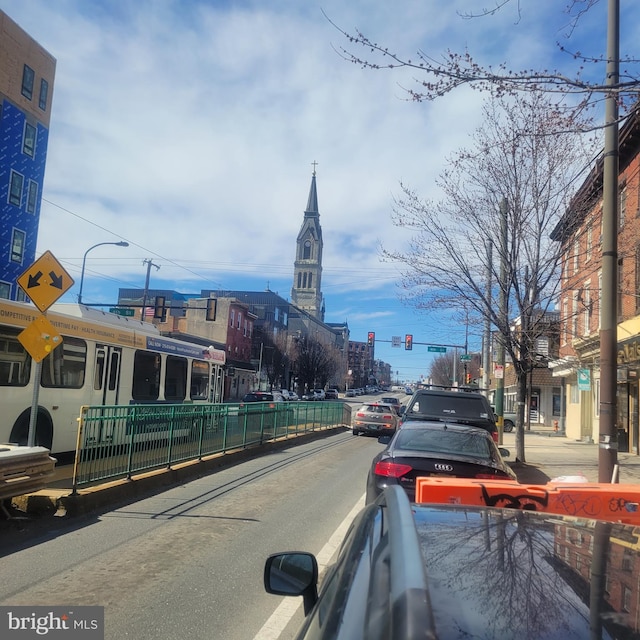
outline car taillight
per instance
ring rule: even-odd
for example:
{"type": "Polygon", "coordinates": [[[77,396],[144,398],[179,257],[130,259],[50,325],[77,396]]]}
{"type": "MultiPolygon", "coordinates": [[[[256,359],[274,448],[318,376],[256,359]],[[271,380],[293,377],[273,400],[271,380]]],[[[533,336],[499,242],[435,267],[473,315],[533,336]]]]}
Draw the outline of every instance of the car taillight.
{"type": "Polygon", "coordinates": [[[384,415],[383,418],[385,420],[392,420],[392,416],[390,415],[384,415]]]}
{"type": "Polygon", "coordinates": [[[497,431],[495,431],[491,433],[493,439],[496,444],[499,444],[499,435],[497,431]]]}
{"type": "Polygon", "coordinates": [[[387,477],[399,478],[413,470],[410,465],[402,464],[386,461],[380,461],[376,463],[374,471],[375,475],[387,477]]]}
{"type": "Polygon", "coordinates": [[[365,414],[363,413],[357,413],[356,416],[361,418],[365,417],[365,414]]]}

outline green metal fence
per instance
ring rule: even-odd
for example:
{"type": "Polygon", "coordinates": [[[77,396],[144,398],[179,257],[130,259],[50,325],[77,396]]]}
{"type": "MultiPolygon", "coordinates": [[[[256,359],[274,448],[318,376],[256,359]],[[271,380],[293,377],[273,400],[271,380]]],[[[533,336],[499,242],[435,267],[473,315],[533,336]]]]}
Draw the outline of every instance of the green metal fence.
{"type": "Polygon", "coordinates": [[[351,422],[351,406],[342,402],[311,402],[271,403],[266,402],[239,404],[144,404],[121,406],[82,406],[80,416],[74,470],[73,487],[75,492],[78,486],[105,479],[130,478],[133,474],[154,469],[170,467],[177,463],[262,444],[273,440],[337,426],[349,426],[351,422]]]}

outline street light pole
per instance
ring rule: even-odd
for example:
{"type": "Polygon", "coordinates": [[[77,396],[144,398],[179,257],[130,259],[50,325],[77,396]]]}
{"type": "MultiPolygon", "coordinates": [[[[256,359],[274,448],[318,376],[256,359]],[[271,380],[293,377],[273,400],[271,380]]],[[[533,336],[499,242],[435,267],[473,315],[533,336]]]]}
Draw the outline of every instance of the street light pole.
{"type": "Polygon", "coordinates": [[[130,243],[123,241],[117,242],[103,242],[95,244],[85,251],[83,258],[81,274],[80,285],[78,297],[78,303],[81,304],[82,302],[82,294],[84,277],[87,254],[92,250],[99,246],[106,245],[111,245],[123,247],[128,247],[130,243]]]}

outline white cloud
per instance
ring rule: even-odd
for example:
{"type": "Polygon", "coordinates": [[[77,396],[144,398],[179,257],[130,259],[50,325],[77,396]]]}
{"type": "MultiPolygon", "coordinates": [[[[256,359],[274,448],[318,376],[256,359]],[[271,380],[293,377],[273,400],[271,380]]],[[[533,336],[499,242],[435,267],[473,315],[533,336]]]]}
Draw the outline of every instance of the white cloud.
{"type": "Polygon", "coordinates": [[[428,199],[438,197],[435,181],[448,155],[464,145],[480,117],[481,94],[464,88],[432,104],[407,103],[404,89],[414,85],[416,72],[362,69],[343,60],[334,50],[349,44],[321,13],[349,32],[356,27],[400,53],[462,51],[465,46],[491,62],[506,60],[515,67],[552,63],[560,18],[550,21],[558,6],[523,7],[519,23],[515,3],[494,17],[463,21],[456,12],[478,5],[471,1],[406,0],[401,3],[354,0],[245,2],[145,0],[133,2],[87,2],[83,0],[0,0],[0,7],[56,57],[57,64],[44,199],[41,217],[39,252],[50,248],[77,278],[85,249],[98,242],[126,239],[130,248],[103,247],[89,260],[84,297],[111,298],[118,286],[139,286],[145,277],[141,259],[151,257],[163,268],[152,277],[183,292],[236,283],[241,273],[253,273],[248,289],[272,288],[289,297],[296,237],[307,200],[313,160],[318,161],[318,199],[325,241],[324,280],[328,320],[353,319],[354,339],[362,339],[367,329],[356,318],[380,316],[406,319],[412,313],[395,301],[397,267],[379,262],[378,244],[400,249],[411,235],[391,223],[392,198],[403,180],[428,199]],[[375,307],[369,315],[360,307],[364,299],[375,307]]]}

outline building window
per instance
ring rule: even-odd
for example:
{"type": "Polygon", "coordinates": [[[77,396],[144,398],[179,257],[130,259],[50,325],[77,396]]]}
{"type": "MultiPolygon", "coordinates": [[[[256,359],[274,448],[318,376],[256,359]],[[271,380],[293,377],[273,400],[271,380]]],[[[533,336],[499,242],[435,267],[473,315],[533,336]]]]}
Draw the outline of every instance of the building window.
{"type": "Polygon", "coordinates": [[[623,315],[623,310],[622,306],[623,302],[623,260],[621,257],[618,261],[618,271],[617,294],[617,313],[619,320],[623,315]]]}
{"type": "Polygon", "coordinates": [[[9,197],[9,203],[18,207],[21,207],[22,201],[22,193],[24,181],[24,176],[16,171],[11,170],[10,178],[9,197]]]}
{"type": "Polygon", "coordinates": [[[573,404],[578,404],[579,402],[579,389],[577,383],[570,385],[570,403],[573,404]]]}
{"type": "Polygon", "coordinates": [[[32,158],[34,158],[35,154],[36,138],[36,127],[25,121],[25,125],[23,135],[23,139],[22,152],[32,158]]]}
{"type": "Polygon", "coordinates": [[[627,188],[625,183],[620,189],[619,194],[619,227],[623,227],[625,220],[626,216],[627,198],[627,188]]]}
{"type": "Polygon", "coordinates": [[[48,83],[45,79],[41,79],[40,87],[39,102],[39,107],[42,111],[46,110],[48,95],[48,83]]]}
{"type": "Polygon", "coordinates": [[[592,252],[592,225],[590,224],[587,229],[586,252],[585,259],[587,262],[591,260],[592,252]]]}
{"type": "Polygon", "coordinates": [[[303,259],[310,259],[311,257],[311,243],[308,239],[304,244],[303,249],[303,259]]]}
{"type": "Polygon", "coordinates": [[[303,277],[303,288],[307,288],[307,272],[304,272],[303,277]]]}
{"type": "Polygon", "coordinates": [[[572,306],[571,339],[574,340],[578,335],[578,298],[579,294],[578,290],[573,292],[572,306]]]}
{"type": "Polygon", "coordinates": [[[23,70],[22,87],[21,92],[23,96],[30,100],[32,99],[33,93],[34,82],[35,74],[34,70],[25,64],[23,70]]]}
{"type": "Polygon", "coordinates": [[[230,326],[233,327],[234,327],[235,312],[236,311],[232,309],[230,313],[230,326]]]}
{"type": "Polygon", "coordinates": [[[26,206],[27,213],[35,214],[37,201],[38,189],[38,183],[32,180],[28,180],[27,204],[27,208],[26,206]]]}
{"type": "Polygon", "coordinates": [[[297,288],[301,288],[302,282],[302,272],[298,272],[298,275],[297,288]]]}
{"type": "Polygon", "coordinates": [[[237,329],[240,329],[241,327],[242,318],[242,314],[239,312],[238,311],[237,320],[237,329]]]}
{"type": "Polygon", "coordinates": [[[584,288],[582,292],[582,299],[581,301],[584,307],[583,314],[583,335],[586,336],[590,334],[591,323],[592,313],[592,307],[590,291],[590,281],[585,283],[584,288]]]}
{"type": "Polygon", "coordinates": [[[310,271],[308,278],[308,288],[312,288],[312,283],[313,275],[310,271]]]}
{"type": "Polygon", "coordinates": [[[622,585],[622,610],[626,612],[630,612],[632,604],[632,590],[625,585],[622,585]]]}
{"type": "Polygon", "coordinates": [[[16,229],[13,230],[11,245],[11,261],[17,263],[22,264],[24,256],[25,246],[25,241],[26,235],[23,231],[16,229]]]}
{"type": "Polygon", "coordinates": [[[10,283],[4,282],[0,282],[0,298],[5,299],[10,299],[11,290],[11,286],[10,283]]]}
{"type": "Polygon", "coordinates": [[[579,265],[579,239],[575,239],[573,245],[573,272],[575,275],[578,271],[579,265]]]}

